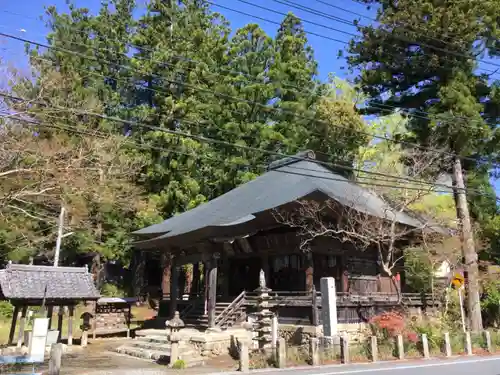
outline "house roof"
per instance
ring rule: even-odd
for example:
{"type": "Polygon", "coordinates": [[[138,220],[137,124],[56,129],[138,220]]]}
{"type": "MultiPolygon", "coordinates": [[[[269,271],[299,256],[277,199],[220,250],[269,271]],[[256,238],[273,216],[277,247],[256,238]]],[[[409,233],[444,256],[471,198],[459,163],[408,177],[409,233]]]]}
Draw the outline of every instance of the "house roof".
{"type": "MultiPolygon", "coordinates": [[[[402,224],[417,228],[423,227],[425,223],[420,219],[405,212],[395,212],[386,202],[373,192],[363,187],[335,172],[316,160],[313,152],[307,151],[296,156],[280,160],[270,164],[267,172],[253,180],[238,187],[204,204],[161,222],[132,233],[148,239],[135,244],[147,246],[147,242],[156,243],[162,240],[166,240],[208,227],[217,228],[239,225],[253,221],[259,213],[271,210],[312,195],[323,196],[323,200],[332,199],[343,205],[363,213],[391,220],[395,217],[396,221],[402,224]]],[[[441,233],[445,230],[436,226],[433,230],[441,233]]]]}
{"type": "Polygon", "coordinates": [[[87,268],[42,266],[14,264],[9,263],[6,268],[0,271],[0,286],[4,299],[41,300],[45,297],[48,301],[55,299],[62,300],[96,300],[101,296],[94,285],[92,277],[87,268]]]}

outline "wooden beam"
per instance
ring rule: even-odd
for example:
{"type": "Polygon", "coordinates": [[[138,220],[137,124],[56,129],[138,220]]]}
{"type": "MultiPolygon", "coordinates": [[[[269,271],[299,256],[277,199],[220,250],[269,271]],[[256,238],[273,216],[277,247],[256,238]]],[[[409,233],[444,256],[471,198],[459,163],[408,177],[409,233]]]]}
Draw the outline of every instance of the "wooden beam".
{"type": "Polygon", "coordinates": [[[22,309],[20,323],[18,335],[17,347],[21,349],[22,345],[24,338],[25,321],[26,319],[28,305],[27,307],[26,305],[22,307],[22,309]]]}
{"type": "Polygon", "coordinates": [[[217,259],[212,259],[209,263],[208,272],[208,283],[207,304],[208,324],[209,328],[215,327],[215,322],[217,287],[217,259]]]}
{"type": "Polygon", "coordinates": [[[240,238],[236,240],[240,246],[244,253],[252,253],[253,251],[253,250],[247,238],[240,238]]]}
{"type": "Polygon", "coordinates": [[[223,251],[227,254],[231,256],[233,256],[235,253],[235,251],[232,243],[226,242],[224,242],[223,245],[223,251]]]}
{"type": "Polygon", "coordinates": [[[14,310],[11,322],[11,326],[9,334],[8,345],[12,345],[14,339],[15,331],[16,326],[18,317],[20,311],[20,307],[19,305],[15,305],[14,308],[14,310]]]}

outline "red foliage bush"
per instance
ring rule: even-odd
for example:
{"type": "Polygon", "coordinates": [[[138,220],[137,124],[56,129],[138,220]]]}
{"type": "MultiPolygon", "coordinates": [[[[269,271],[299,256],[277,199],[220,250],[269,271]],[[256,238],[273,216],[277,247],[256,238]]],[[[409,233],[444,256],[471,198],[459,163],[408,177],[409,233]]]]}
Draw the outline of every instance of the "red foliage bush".
{"type": "Polygon", "coordinates": [[[372,318],[369,322],[376,331],[381,331],[386,332],[387,336],[394,337],[403,333],[405,329],[405,324],[404,317],[400,314],[391,310],[390,312],[385,312],[372,318]]]}
{"type": "Polygon", "coordinates": [[[408,332],[406,335],[406,339],[410,342],[415,344],[419,341],[419,337],[417,333],[413,332],[408,332]]]}

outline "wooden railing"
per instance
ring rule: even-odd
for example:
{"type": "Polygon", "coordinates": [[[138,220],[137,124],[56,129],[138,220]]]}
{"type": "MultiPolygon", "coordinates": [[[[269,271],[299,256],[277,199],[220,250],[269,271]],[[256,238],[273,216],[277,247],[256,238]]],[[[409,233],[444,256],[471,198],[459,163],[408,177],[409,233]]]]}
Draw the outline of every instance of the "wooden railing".
{"type": "MultiPolygon", "coordinates": [[[[372,293],[367,295],[347,293],[337,293],[337,306],[384,305],[392,305],[400,303],[405,305],[414,306],[418,306],[425,305],[430,306],[434,305],[439,301],[430,294],[406,293],[402,293],[401,298],[395,293],[372,293]]],[[[272,306],[310,306],[315,305],[321,308],[321,292],[315,292],[315,293],[303,291],[272,291],[268,294],[271,296],[269,303],[272,306]]],[[[246,292],[246,305],[256,304],[258,297],[258,293],[254,292],[246,292]]]]}
{"type": "Polygon", "coordinates": [[[233,318],[236,313],[240,310],[245,303],[246,292],[244,290],[240,295],[233,300],[230,305],[223,310],[215,319],[215,326],[222,327],[229,319],[233,318]]]}

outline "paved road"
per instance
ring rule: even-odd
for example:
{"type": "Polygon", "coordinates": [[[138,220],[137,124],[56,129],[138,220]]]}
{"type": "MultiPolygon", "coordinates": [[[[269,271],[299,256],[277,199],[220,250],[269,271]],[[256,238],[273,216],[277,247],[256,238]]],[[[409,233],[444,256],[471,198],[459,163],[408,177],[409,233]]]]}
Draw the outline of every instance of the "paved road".
{"type": "Polygon", "coordinates": [[[261,375],[338,375],[346,374],[379,375],[500,375],[500,357],[488,357],[484,358],[476,357],[460,358],[449,360],[434,360],[414,362],[406,361],[396,363],[394,362],[379,364],[363,364],[357,365],[327,366],[312,368],[313,367],[296,369],[253,371],[250,373],[261,375]]]}

